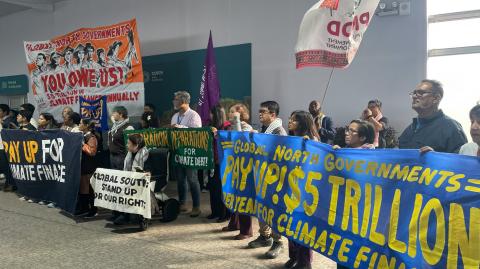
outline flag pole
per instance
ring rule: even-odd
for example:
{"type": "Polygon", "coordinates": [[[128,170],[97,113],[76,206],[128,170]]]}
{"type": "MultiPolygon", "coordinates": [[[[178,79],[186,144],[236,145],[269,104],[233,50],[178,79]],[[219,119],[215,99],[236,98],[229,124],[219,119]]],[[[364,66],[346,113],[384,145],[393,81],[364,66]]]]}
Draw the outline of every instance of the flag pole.
{"type": "Polygon", "coordinates": [[[320,108],[323,108],[323,104],[326,97],[327,92],[329,88],[330,83],[332,78],[335,67],[332,67],[332,69],[326,86],[322,100],[320,106],[320,108]]]}

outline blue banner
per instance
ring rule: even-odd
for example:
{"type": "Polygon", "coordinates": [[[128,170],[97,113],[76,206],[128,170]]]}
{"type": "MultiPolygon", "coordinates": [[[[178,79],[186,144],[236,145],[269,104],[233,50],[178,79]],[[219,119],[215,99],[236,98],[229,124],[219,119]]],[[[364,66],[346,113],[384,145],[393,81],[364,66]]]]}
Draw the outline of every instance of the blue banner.
{"type": "Polygon", "coordinates": [[[91,100],[86,97],[80,96],[79,102],[80,102],[80,113],[82,119],[90,119],[96,122],[96,126],[97,130],[101,132],[104,131],[108,131],[108,123],[107,100],[107,96],[103,96],[97,99],[91,100]]]}
{"type": "Polygon", "coordinates": [[[277,232],[332,259],[338,263],[351,268],[480,268],[480,158],[440,153],[420,154],[418,150],[397,150],[333,149],[328,145],[295,137],[286,137],[252,133],[219,131],[218,145],[222,179],[224,202],[229,209],[238,213],[251,215],[268,224],[277,232]]]}

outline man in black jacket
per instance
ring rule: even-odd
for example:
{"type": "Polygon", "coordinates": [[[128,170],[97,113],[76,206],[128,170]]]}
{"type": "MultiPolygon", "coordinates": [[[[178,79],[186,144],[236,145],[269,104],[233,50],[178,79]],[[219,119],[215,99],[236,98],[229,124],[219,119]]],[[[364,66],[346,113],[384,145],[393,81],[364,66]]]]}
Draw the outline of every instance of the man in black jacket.
{"type": "Polygon", "coordinates": [[[452,153],[458,153],[460,147],[466,143],[467,139],[461,125],[453,119],[447,116],[439,109],[439,105],[443,97],[443,88],[441,83],[437,81],[425,79],[418,85],[414,91],[410,94],[412,98],[412,108],[419,114],[408,127],[407,127],[399,138],[399,148],[404,149],[420,149],[421,152],[433,151],[452,153]]]}

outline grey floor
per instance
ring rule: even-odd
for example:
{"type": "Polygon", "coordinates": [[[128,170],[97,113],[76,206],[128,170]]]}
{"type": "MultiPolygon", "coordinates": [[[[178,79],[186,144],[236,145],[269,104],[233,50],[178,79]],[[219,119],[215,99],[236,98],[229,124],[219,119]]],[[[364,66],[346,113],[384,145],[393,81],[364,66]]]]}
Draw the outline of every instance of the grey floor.
{"type": "MultiPolygon", "coordinates": [[[[283,268],[283,264],[288,260],[287,247],[278,259],[272,260],[261,259],[262,255],[267,249],[245,249],[248,240],[242,241],[231,240],[236,232],[224,233],[220,232],[222,225],[205,219],[209,212],[208,193],[202,193],[202,217],[194,219],[182,214],[175,222],[169,223],[155,222],[146,232],[138,232],[135,226],[119,230],[109,225],[104,219],[109,213],[105,211],[96,219],[86,222],[81,222],[64,215],[57,209],[50,209],[45,206],[19,201],[17,194],[0,192],[0,268],[209,268],[283,268]]],[[[335,263],[316,253],[314,259],[314,268],[335,268],[335,263]]],[[[175,193],[175,182],[169,186],[168,193],[175,193]]],[[[258,228],[255,220],[254,230],[258,228]]],[[[287,241],[283,239],[286,246],[287,241]]]]}

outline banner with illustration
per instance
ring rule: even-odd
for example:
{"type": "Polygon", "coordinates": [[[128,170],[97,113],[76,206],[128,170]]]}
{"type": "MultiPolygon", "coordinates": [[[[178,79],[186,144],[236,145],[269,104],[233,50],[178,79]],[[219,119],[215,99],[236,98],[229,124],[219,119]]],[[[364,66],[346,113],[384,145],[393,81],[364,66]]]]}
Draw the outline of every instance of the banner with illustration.
{"type": "Polygon", "coordinates": [[[296,242],[314,250],[349,268],[479,268],[480,262],[480,158],[435,152],[421,155],[418,150],[399,150],[333,149],[328,145],[295,137],[219,131],[219,145],[224,202],[229,209],[238,213],[251,215],[268,224],[276,231],[296,242]]]}
{"type": "Polygon", "coordinates": [[[140,116],[143,111],[144,97],[144,90],[142,66],[139,39],[135,19],[117,24],[93,28],[83,28],[59,37],[44,41],[29,41],[24,43],[29,75],[31,79],[31,91],[29,96],[40,112],[48,112],[59,116],[64,106],[70,106],[77,112],[79,108],[79,96],[85,96],[96,97],[107,96],[107,104],[126,106],[131,116],[140,116]]]}
{"type": "Polygon", "coordinates": [[[96,206],[122,212],[142,215],[146,218],[151,218],[150,181],[150,176],[145,173],[115,170],[101,168],[97,168],[90,180],[91,185],[95,193],[95,206],[96,206]]]}
{"type": "Polygon", "coordinates": [[[353,60],[359,48],[364,35],[374,16],[379,0],[320,0],[307,11],[304,16],[300,26],[296,48],[296,67],[299,68],[310,66],[316,66],[340,68],[347,68],[353,60]]]}
{"type": "Polygon", "coordinates": [[[36,131],[14,130],[2,129],[1,134],[8,163],[19,194],[38,201],[44,201],[53,202],[60,208],[68,212],[73,214],[75,210],[80,181],[80,171],[81,149],[83,138],[82,133],[74,133],[62,130],[48,130],[40,132],[36,131]]]}
{"type": "Polygon", "coordinates": [[[154,128],[150,129],[124,131],[125,145],[129,134],[140,134],[144,137],[145,143],[147,148],[169,148],[173,154],[172,161],[174,165],[186,167],[194,169],[203,169],[201,170],[213,169],[214,165],[213,160],[213,136],[211,128],[188,128],[183,129],[161,128],[154,128]]]}
{"type": "Polygon", "coordinates": [[[108,126],[107,96],[102,96],[98,98],[92,100],[88,97],[80,96],[79,103],[80,101],[80,114],[82,119],[89,119],[95,122],[96,129],[101,132],[102,131],[108,131],[109,127],[108,126]]]}

